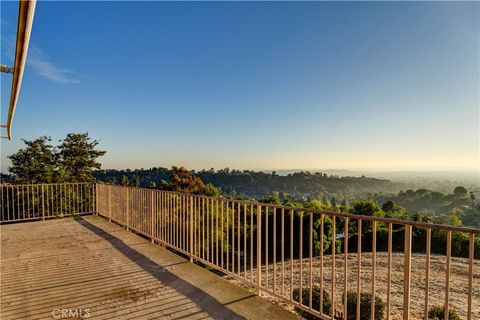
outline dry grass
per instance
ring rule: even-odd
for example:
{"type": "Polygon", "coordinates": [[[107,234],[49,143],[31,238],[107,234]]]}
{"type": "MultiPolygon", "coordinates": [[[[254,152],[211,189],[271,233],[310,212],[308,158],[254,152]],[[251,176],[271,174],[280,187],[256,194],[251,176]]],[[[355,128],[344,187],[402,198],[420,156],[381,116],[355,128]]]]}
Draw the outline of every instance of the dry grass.
{"type": "MultiPolygon", "coordinates": [[[[468,281],[468,259],[460,258],[452,258],[451,262],[450,285],[450,308],[456,311],[462,319],[466,319],[467,313],[468,281]]],[[[411,296],[411,317],[415,319],[422,319],[425,306],[425,255],[415,253],[412,257],[411,296]]],[[[446,271],[446,256],[432,255],[430,263],[429,299],[429,305],[445,305],[446,271]]],[[[401,319],[403,310],[403,274],[404,256],[400,253],[393,253],[392,258],[391,291],[390,299],[391,303],[391,319],[401,319]]],[[[388,257],[386,253],[377,253],[376,274],[375,278],[376,284],[376,294],[386,302],[387,298],[388,266],[388,257]]],[[[337,255],[335,266],[335,309],[339,311],[343,308],[342,297],[344,286],[344,255],[337,255]]],[[[480,319],[480,260],[474,260],[472,307],[472,319],[480,319]]],[[[361,272],[361,288],[363,292],[372,292],[372,253],[363,253],[362,257],[361,272]]],[[[348,289],[357,290],[358,259],[356,254],[349,254],[348,259],[348,289]]],[[[331,295],[332,281],[332,265],[330,256],[324,256],[323,271],[323,285],[331,295]]],[[[310,259],[302,259],[302,286],[308,289],[310,276],[310,259]]],[[[321,280],[320,265],[320,260],[317,256],[313,259],[312,270],[313,285],[319,285],[321,280]]],[[[290,262],[286,260],[283,283],[285,297],[290,294],[290,262]]],[[[300,260],[295,260],[292,269],[294,288],[298,288],[300,280],[300,260]]],[[[281,296],[282,290],[281,263],[276,263],[276,285],[275,292],[281,296]]],[[[268,289],[273,290],[274,280],[273,281],[274,265],[270,264],[268,270],[268,289]]],[[[292,308],[271,295],[262,294],[267,298],[292,310],[292,308]]],[[[262,283],[264,287],[266,280],[265,268],[262,268],[262,283]]],[[[239,281],[230,276],[226,276],[226,278],[240,285],[239,281]]],[[[253,273],[255,281],[256,269],[252,273],[247,270],[247,280],[253,273]]]]}

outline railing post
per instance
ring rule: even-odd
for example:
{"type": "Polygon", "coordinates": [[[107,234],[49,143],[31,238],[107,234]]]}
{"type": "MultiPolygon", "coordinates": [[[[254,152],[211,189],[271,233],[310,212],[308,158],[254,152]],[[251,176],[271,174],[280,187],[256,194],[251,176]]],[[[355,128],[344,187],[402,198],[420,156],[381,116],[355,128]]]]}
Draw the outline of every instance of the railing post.
{"type": "Polygon", "coordinates": [[[410,302],[410,291],[411,269],[411,239],[412,225],[405,225],[405,229],[404,256],[404,289],[403,318],[405,320],[409,320],[410,302]]]}
{"type": "Polygon", "coordinates": [[[190,208],[189,213],[190,211],[189,220],[189,245],[190,261],[192,264],[193,260],[193,254],[194,256],[193,247],[193,231],[194,233],[193,226],[193,196],[189,196],[190,206],[189,205],[190,208]]]}
{"type": "Polygon", "coordinates": [[[42,219],[44,222],[45,218],[45,210],[44,206],[45,208],[44,203],[44,186],[42,183],[41,187],[42,193],[42,219]]]}

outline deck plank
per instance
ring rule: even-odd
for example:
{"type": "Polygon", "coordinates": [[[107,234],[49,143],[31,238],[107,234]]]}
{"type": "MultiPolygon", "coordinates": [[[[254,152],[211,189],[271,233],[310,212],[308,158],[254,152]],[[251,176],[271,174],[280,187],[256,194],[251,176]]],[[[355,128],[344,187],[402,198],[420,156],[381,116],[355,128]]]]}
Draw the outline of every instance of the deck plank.
{"type": "Polygon", "coordinates": [[[62,309],[81,312],[85,318],[100,319],[286,319],[298,319],[296,315],[262,299],[173,253],[97,216],[82,217],[5,225],[0,226],[1,240],[1,276],[0,280],[1,298],[0,319],[60,319],[62,309]]]}

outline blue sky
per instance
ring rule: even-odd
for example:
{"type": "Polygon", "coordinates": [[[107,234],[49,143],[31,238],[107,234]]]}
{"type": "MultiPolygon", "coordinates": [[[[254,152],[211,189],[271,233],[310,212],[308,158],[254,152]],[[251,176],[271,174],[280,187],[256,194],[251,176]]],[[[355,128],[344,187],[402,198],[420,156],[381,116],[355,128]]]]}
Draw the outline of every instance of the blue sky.
{"type": "MultiPolygon", "coordinates": [[[[13,141],[1,141],[2,171],[8,166],[7,156],[22,146],[21,138],[30,139],[47,134],[57,141],[69,132],[89,132],[108,153],[101,160],[104,168],[124,168],[181,165],[191,168],[288,169],[294,168],[317,169],[411,170],[479,170],[480,3],[412,2],[399,3],[381,2],[344,3],[308,2],[298,3],[276,2],[167,2],[38,2],[33,29],[28,63],[13,128],[13,141]]],[[[18,3],[1,1],[1,61],[11,65],[18,3]]],[[[11,77],[3,74],[1,81],[2,120],[7,112],[11,77]]]]}

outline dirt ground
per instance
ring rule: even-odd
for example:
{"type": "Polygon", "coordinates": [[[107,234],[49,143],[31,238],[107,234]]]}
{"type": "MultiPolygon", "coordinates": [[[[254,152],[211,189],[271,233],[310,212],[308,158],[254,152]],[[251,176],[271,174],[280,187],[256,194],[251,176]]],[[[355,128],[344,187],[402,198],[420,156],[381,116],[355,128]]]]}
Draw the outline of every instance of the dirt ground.
{"type": "MultiPolygon", "coordinates": [[[[467,319],[468,279],[468,259],[460,258],[452,258],[451,262],[449,299],[450,303],[450,308],[456,311],[462,319],[467,319]]],[[[412,319],[422,319],[425,306],[425,255],[415,254],[412,257],[411,292],[410,313],[412,319]]],[[[446,256],[432,255],[430,260],[429,305],[445,305],[446,271],[446,256]]],[[[391,291],[390,299],[391,303],[391,319],[401,319],[403,310],[403,274],[404,256],[400,253],[393,253],[392,258],[391,291]]],[[[388,255],[384,253],[377,253],[375,284],[376,295],[387,301],[388,263],[388,255]]],[[[344,286],[344,260],[343,255],[337,255],[335,266],[335,309],[340,312],[343,308],[342,297],[344,286]]],[[[480,260],[475,260],[474,265],[472,307],[472,319],[480,319],[480,260]]],[[[372,253],[364,253],[362,257],[361,270],[361,287],[363,292],[372,292],[372,253]]],[[[358,258],[356,254],[349,254],[348,259],[348,289],[357,291],[358,258]]],[[[323,270],[323,285],[331,295],[332,280],[331,256],[324,256],[323,270]]],[[[303,259],[302,263],[303,287],[308,289],[310,276],[310,264],[309,259],[303,259]]],[[[313,285],[320,285],[320,259],[317,257],[313,259],[312,271],[313,285]]],[[[284,293],[287,297],[290,293],[290,261],[285,261],[284,293]]],[[[276,293],[281,295],[282,280],[281,275],[281,263],[276,263],[276,293]]],[[[293,270],[294,284],[299,283],[300,273],[300,260],[295,260],[293,270]]],[[[262,292],[262,296],[291,310],[293,308],[274,296],[262,292]]],[[[270,291],[273,287],[273,282],[274,265],[270,263],[268,281],[270,291]]],[[[266,277],[265,268],[262,268],[262,281],[264,286],[266,277]]],[[[224,276],[239,285],[240,281],[230,276],[224,276]]],[[[256,275],[256,269],[252,273],[256,275]]]]}

